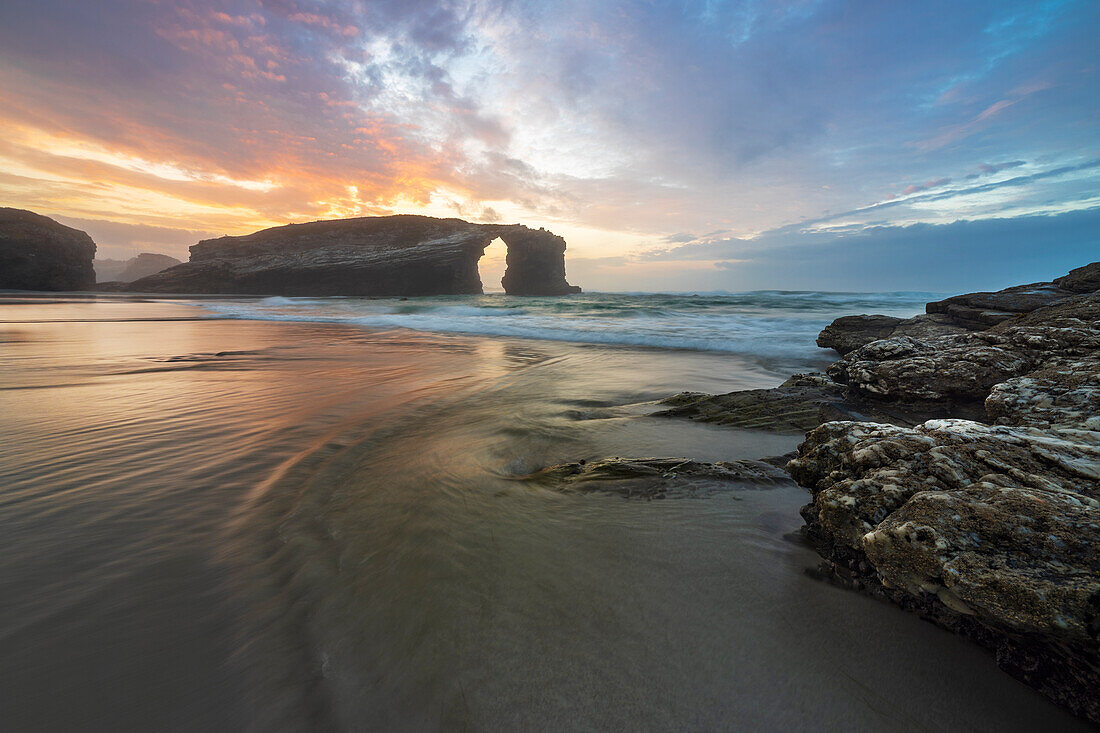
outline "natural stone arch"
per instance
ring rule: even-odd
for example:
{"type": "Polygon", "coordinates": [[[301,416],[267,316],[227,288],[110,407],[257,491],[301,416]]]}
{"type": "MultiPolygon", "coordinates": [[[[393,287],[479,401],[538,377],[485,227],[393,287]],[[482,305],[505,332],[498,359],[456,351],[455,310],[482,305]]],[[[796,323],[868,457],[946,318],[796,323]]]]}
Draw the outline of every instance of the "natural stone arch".
{"type": "Polygon", "coordinates": [[[566,247],[565,239],[542,228],[533,230],[521,225],[502,227],[499,236],[507,245],[506,268],[502,283],[506,293],[512,295],[552,296],[579,293],[581,289],[568,283],[566,279],[564,254],[566,247]]]}
{"type": "Polygon", "coordinates": [[[190,261],[128,284],[127,289],[138,292],[220,293],[303,296],[320,295],[383,296],[417,296],[451,294],[481,294],[483,290],[477,263],[488,245],[499,237],[506,245],[506,268],[501,284],[510,295],[562,295],[581,292],[565,280],[564,239],[544,229],[534,230],[522,225],[475,224],[457,219],[443,219],[414,215],[399,215],[291,224],[241,236],[228,236],[199,242],[190,248],[190,261]]]}

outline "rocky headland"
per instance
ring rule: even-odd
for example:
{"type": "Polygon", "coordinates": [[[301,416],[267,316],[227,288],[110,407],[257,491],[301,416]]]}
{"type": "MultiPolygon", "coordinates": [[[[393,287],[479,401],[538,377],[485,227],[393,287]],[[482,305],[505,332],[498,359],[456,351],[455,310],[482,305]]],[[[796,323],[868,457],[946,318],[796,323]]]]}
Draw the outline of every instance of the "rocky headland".
{"type": "Polygon", "coordinates": [[[534,230],[522,225],[494,225],[410,215],[398,215],[315,222],[275,227],[244,236],[229,236],[202,241],[190,248],[190,261],[134,281],[125,289],[138,292],[209,293],[302,296],[331,295],[374,296],[411,296],[483,293],[477,264],[486,247],[498,237],[507,245],[507,269],[501,284],[511,295],[564,295],[581,291],[565,281],[565,239],[543,229],[534,230]]]}
{"type": "Polygon", "coordinates": [[[1100,722],[1100,265],[1094,262],[1054,281],[955,297],[927,304],[927,314],[907,320],[866,314],[836,319],[817,339],[843,356],[825,372],[795,375],[779,387],[714,395],[683,393],[664,400],[656,417],[691,419],[740,428],[808,434],[793,458],[705,465],[680,459],[613,460],[552,467],[528,479],[555,482],[563,490],[613,490],[630,497],[657,498],[703,482],[753,484],[781,480],[771,467],[783,464],[788,475],[811,492],[811,501],[802,509],[803,535],[824,559],[815,575],[897,604],[992,649],[1000,667],[1082,717],[1100,722]]]}
{"type": "Polygon", "coordinates": [[[81,290],[91,288],[96,280],[93,265],[96,245],[89,235],[82,231],[65,226],[50,218],[29,211],[10,208],[0,208],[0,289],[55,291],[81,290]]]}

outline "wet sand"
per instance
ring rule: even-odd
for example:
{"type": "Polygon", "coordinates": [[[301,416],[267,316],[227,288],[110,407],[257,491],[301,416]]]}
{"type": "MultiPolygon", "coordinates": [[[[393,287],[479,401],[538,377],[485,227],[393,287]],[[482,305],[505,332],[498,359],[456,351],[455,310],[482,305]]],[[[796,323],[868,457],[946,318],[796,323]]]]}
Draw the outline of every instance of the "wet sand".
{"type": "Polygon", "coordinates": [[[750,485],[714,496],[645,502],[608,495],[564,495],[514,478],[555,462],[616,455],[674,455],[708,460],[762,457],[792,450],[799,439],[645,417],[648,401],[683,389],[716,392],[776,385],[785,373],[730,355],[360,329],[342,325],[205,319],[202,309],[166,300],[0,298],[0,674],[0,709],[13,730],[255,730],[870,729],[1073,730],[1086,726],[1001,672],[983,650],[888,605],[814,581],[803,573],[817,556],[790,538],[808,495],[792,484],[764,491],[750,485]]]}

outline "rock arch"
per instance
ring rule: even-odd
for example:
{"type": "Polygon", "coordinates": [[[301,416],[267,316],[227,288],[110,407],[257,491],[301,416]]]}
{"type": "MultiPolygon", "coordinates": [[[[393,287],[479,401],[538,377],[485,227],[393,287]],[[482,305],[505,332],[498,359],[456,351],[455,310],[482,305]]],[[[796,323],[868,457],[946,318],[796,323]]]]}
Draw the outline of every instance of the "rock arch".
{"type": "Polygon", "coordinates": [[[499,237],[507,248],[503,288],[510,295],[565,295],[581,291],[567,282],[565,275],[565,239],[544,229],[534,230],[522,225],[475,224],[461,220],[405,215],[310,222],[276,227],[243,236],[229,236],[202,241],[190,247],[190,261],[128,284],[126,290],[140,292],[205,293],[307,296],[313,295],[410,296],[483,293],[478,263],[489,243],[499,237]]]}
{"type": "Polygon", "coordinates": [[[507,247],[506,268],[502,281],[505,292],[510,295],[553,296],[580,293],[581,289],[568,283],[566,279],[564,254],[566,249],[566,242],[563,238],[544,229],[533,230],[521,225],[515,225],[497,234],[507,247]]]}

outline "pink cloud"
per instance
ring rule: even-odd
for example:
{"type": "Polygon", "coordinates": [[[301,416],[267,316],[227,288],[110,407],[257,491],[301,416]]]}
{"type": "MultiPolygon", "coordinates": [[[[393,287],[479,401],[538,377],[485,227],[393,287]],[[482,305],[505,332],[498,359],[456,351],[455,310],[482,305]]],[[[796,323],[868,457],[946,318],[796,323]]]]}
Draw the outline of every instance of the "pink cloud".
{"type": "Polygon", "coordinates": [[[347,37],[355,36],[359,33],[359,29],[353,25],[344,25],[333,19],[319,14],[298,12],[288,16],[288,20],[311,26],[320,27],[347,37]]]}
{"type": "Polygon", "coordinates": [[[901,195],[908,195],[938,187],[950,182],[951,178],[945,178],[930,180],[923,183],[911,184],[902,191],[901,195]]]}

